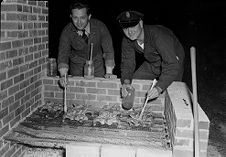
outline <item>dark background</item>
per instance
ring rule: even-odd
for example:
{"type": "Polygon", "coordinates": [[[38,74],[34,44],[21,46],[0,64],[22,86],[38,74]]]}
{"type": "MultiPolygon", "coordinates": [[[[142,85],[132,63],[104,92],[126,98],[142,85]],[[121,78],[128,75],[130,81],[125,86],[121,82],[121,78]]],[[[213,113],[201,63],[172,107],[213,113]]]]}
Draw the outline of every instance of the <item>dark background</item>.
{"type": "MultiPolygon", "coordinates": [[[[189,58],[189,49],[191,45],[198,47],[214,42],[219,39],[225,38],[226,22],[226,3],[222,0],[192,0],[188,1],[178,0],[170,1],[160,0],[156,1],[144,0],[131,1],[127,0],[113,0],[115,1],[100,0],[96,1],[92,0],[86,0],[91,8],[92,17],[96,18],[104,22],[108,28],[112,36],[115,52],[116,68],[115,66],[114,73],[120,77],[119,69],[120,61],[120,50],[121,38],[123,34],[116,20],[117,15],[123,11],[128,10],[135,10],[144,13],[144,24],[161,24],[171,29],[177,36],[183,45],[189,58]],[[200,39],[203,42],[200,44],[200,39]]],[[[58,50],[58,46],[60,34],[65,25],[70,21],[70,14],[69,5],[72,0],[65,0],[63,1],[49,1],[49,35],[50,57],[57,58],[58,50]]]]}

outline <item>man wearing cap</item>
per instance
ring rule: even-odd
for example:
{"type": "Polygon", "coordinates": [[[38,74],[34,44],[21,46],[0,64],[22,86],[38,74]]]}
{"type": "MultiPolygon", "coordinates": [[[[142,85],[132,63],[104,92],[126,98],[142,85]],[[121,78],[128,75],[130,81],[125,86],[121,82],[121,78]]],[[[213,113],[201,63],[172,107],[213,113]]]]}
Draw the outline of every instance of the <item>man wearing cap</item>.
{"type": "Polygon", "coordinates": [[[115,65],[114,58],[114,52],[112,38],[109,31],[104,23],[99,20],[95,18],[91,18],[91,15],[89,7],[87,4],[79,2],[80,1],[76,1],[71,4],[70,9],[71,13],[70,15],[71,21],[64,28],[62,32],[60,37],[58,57],[58,69],[60,73],[60,76],[65,76],[68,72],[69,69],[72,76],[84,76],[84,68],[86,61],[90,59],[90,46],[93,42],[93,50],[92,57],[94,65],[94,77],[104,77],[105,74],[112,74],[112,71],[115,65]]]}
{"type": "Polygon", "coordinates": [[[117,19],[125,35],[122,40],[121,51],[122,51],[121,66],[122,97],[125,97],[127,92],[125,91],[126,87],[130,86],[132,79],[145,79],[152,80],[157,79],[158,81],[154,88],[150,91],[147,92],[148,100],[156,98],[174,81],[181,81],[183,74],[183,68],[185,53],[183,47],[171,30],[163,26],[157,25],[145,25],[142,20],[143,14],[139,12],[135,11],[125,11],[118,15],[117,19]],[[136,67],[138,63],[135,58],[139,55],[143,56],[143,60],[140,66],[136,67]]]}

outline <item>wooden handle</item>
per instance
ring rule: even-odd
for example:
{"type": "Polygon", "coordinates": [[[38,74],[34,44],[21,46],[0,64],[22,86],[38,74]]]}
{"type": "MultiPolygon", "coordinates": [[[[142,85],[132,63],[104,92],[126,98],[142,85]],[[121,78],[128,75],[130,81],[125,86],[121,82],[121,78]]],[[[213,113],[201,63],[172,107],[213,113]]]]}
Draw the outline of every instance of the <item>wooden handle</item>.
{"type": "Polygon", "coordinates": [[[195,137],[194,135],[195,139],[195,157],[199,157],[199,129],[198,124],[199,126],[198,122],[199,122],[198,112],[197,93],[197,89],[196,72],[196,51],[194,47],[192,47],[190,48],[191,64],[192,80],[193,96],[193,107],[194,119],[194,123],[195,137]]]}
{"type": "MultiPolygon", "coordinates": [[[[148,96],[146,96],[146,99],[141,112],[139,118],[141,120],[143,116],[143,113],[148,101],[148,96]]],[[[151,87],[150,90],[151,91],[154,87],[157,82],[157,81],[158,80],[154,79],[151,87]]]]}
{"type": "Polygon", "coordinates": [[[92,61],[93,49],[93,43],[91,43],[90,56],[90,61],[92,61]]]}
{"type": "Polygon", "coordinates": [[[67,109],[66,98],[67,84],[66,85],[67,80],[66,73],[64,78],[65,80],[64,96],[64,113],[67,113],[67,109]]]}

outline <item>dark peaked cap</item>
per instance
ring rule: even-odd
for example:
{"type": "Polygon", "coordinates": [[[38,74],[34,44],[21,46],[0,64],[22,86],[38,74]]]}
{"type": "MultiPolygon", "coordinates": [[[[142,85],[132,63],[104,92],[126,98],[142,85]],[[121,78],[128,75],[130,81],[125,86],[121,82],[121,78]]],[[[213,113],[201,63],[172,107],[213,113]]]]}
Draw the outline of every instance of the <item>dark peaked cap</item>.
{"type": "Polygon", "coordinates": [[[118,21],[120,26],[123,28],[133,27],[134,26],[138,24],[141,19],[144,15],[142,13],[135,11],[125,11],[121,13],[120,13],[117,18],[118,21]]]}

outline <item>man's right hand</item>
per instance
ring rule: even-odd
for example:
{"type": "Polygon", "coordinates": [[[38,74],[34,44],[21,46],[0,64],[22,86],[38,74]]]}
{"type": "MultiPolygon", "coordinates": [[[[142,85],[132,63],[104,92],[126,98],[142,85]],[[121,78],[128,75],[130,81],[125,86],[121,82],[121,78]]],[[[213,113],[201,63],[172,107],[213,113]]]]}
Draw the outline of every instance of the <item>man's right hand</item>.
{"type": "Polygon", "coordinates": [[[121,88],[121,94],[123,98],[127,96],[129,90],[132,90],[133,87],[131,86],[130,81],[126,79],[125,81],[124,79],[124,82],[121,88]]]}
{"type": "Polygon", "coordinates": [[[68,85],[68,80],[67,76],[68,68],[60,68],[59,71],[60,75],[60,79],[59,82],[62,87],[66,87],[67,83],[68,85]]]}
{"type": "Polygon", "coordinates": [[[60,77],[64,77],[66,75],[67,77],[68,69],[69,68],[61,68],[59,69],[60,77]]]}

